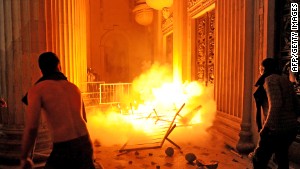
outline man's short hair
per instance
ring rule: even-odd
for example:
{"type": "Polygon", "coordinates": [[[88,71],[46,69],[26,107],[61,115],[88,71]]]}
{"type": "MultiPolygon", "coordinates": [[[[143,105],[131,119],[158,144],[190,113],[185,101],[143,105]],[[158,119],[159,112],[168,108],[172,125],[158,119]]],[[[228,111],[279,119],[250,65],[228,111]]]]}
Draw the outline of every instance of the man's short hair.
{"type": "Polygon", "coordinates": [[[279,65],[278,60],[273,58],[267,58],[263,60],[262,63],[263,68],[264,66],[264,71],[267,73],[275,73],[280,74],[279,65]]]}
{"type": "Polygon", "coordinates": [[[43,75],[48,74],[53,72],[57,72],[58,70],[57,65],[58,67],[59,62],[60,62],[58,57],[57,57],[55,53],[51,52],[44,52],[46,53],[42,53],[39,57],[38,61],[39,67],[41,70],[43,74],[43,75]]]}

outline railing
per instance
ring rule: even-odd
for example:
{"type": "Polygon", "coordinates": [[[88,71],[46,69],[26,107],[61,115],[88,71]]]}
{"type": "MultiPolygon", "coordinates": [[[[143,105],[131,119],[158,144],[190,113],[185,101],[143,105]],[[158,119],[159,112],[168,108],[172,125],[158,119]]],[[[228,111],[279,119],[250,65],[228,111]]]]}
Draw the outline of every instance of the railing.
{"type": "Polygon", "coordinates": [[[104,84],[100,84],[99,90],[100,90],[99,94],[100,92],[99,104],[112,104],[119,103],[123,100],[120,100],[125,97],[123,96],[127,96],[130,95],[131,89],[131,83],[106,83],[104,84]]]}
{"type": "Polygon", "coordinates": [[[98,82],[87,82],[81,83],[80,88],[82,92],[83,101],[84,101],[86,107],[95,106],[99,104],[100,95],[99,90],[100,85],[105,83],[104,81],[100,81],[98,82]]]}
{"type": "Polygon", "coordinates": [[[86,107],[95,106],[97,106],[103,104],[116,104],[121,102],[123,97],[130,94],[131,90],[131,83],[105,83],[101,81],[102,82],[88,82],[82,83],[80,87],[81,87],[83,99],[86,107]]]}

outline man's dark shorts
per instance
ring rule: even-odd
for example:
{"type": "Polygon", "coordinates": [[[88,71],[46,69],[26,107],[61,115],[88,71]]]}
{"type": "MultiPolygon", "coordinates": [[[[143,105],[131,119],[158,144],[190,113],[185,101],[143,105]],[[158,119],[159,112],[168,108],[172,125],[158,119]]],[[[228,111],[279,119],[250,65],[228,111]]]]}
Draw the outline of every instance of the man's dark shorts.
{"type": "Polygon", "coordinates": [[[93,149],[91,141],[89,135],[85,135],[69,141],[64,142],[56,143],[53,144],[53,149],[48,159],[44,169],[95,169],[95,167],[93,161],[93,149]]]}

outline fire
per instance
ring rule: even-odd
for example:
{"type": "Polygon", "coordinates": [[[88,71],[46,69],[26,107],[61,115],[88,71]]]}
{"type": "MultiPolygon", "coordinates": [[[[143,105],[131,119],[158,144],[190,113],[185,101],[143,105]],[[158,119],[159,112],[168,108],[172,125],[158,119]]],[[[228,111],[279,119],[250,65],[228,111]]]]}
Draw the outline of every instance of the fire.
{"type": "MultiPolygon", "coordinates": [[[[134,80],[132,84],[132,92],[130,96],[124,96],[120,104],[115,107],[104,112],[97,110],[93,113],[89,113],[90,125],[88,122],[88,125],[92,134],[100,131],[110,135],[109,133],[113,133],[118,136],[117,140],[125,144],[126,138],[136,134],[141,135],[145,135],[157,132],[159,129],[157,122],[161,120],[170,121],[174,118],[177,112],[179,112],[175,122],[179,126],[188,126],[192,128],[195,125],[201,125],[203,130],[211,126],[216,109],[215,103],[212,96],[212,87],[206,87],[197,82],[188,82],[181,84],[178,82],[173,82],[168,68],[155,65],[151,69],[134,80]]],[[[99,136],[100,139],[103,143],[103,136],[99,136]]],[[[110,136],[108,143],[114,138],[110,136]]]]}

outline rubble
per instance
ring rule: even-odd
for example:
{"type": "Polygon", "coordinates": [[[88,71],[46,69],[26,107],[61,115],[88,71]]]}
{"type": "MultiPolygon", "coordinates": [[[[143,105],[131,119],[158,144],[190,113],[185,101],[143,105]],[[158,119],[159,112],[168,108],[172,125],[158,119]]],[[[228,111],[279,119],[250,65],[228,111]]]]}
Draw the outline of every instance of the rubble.
{"type": "Polygon", "coordinates": [[[165,151],[166,155],[170,157],[172,157],[174,153],[174,149],[172,147],[168,147],[165,151]]]}
{"type": "Polygon", "coordinates": [[[193,164],[193,163],[196,159],[196,155],[193,153],[188,153],[185,155],[185,159],[189,162],[187,163],[193,164]]]}
{"type": "Polygon", "coordinates": [[[207,163],[200,159],[197,159],[196,161],[196,165],[199,167],[206,167],[208,169],[216,169],[218,166],[218,161],[212,161],[208,163],[207,163]]]}

